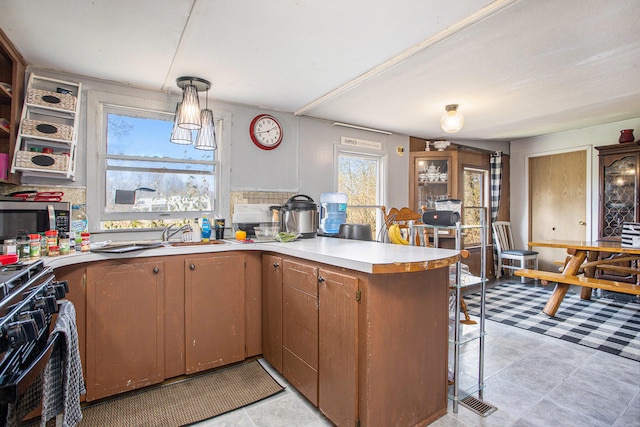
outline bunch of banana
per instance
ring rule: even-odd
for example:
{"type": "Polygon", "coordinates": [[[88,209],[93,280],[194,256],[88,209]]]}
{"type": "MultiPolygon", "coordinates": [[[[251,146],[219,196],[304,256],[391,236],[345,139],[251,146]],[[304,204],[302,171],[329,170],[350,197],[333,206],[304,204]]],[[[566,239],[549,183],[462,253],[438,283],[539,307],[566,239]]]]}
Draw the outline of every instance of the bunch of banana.
{"type": "Polygon", "coordinates": [[[399,244],[408,245],[409,243],[407,240],[402,237],[401,231],[398,225],[399,224],[391,224],[388,231],[389,237],[390,239],[393,244],[399,244]]]}

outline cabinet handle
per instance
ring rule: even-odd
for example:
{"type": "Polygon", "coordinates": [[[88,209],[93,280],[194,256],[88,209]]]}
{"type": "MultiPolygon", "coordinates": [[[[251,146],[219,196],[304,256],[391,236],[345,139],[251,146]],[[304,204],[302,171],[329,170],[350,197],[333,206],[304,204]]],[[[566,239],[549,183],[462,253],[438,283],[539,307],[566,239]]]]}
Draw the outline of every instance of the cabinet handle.
{"type": "Polygon", "coordinates": [[[195,268],[196,268],[194,264],[190,264],[190,270],[195,270],[195,268]]]}
{"type": "Polygon", "coordinates": [[[322,276],[318,276],[318,281],[319,283],[323,283],[325,280],[322,276]]]}
{"type": "Polygon", "coordinates": [[[153,269],[153,273],[156,274],[160,272],[158,271],[160,271],[158,267],[154,267],[153,269]]]}
{"type": "Polygon", "coordinates": [[[274,268],[278,268],[279,267],[279,263],[275,262],[274,261],[273,266],[274,268]]]}

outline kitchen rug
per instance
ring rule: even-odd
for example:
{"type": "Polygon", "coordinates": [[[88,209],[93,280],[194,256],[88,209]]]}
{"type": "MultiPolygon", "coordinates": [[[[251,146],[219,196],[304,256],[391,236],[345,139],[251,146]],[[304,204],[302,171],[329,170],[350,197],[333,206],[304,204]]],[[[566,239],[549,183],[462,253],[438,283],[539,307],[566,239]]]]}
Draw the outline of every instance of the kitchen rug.
{"type": "MultiPolygon", "coordinates": [[[[486,301],[485,314],[487,319],[568,341],[634,360],[640,361],[640,304],[633,302],[621,302],[603,298],[588,300],[581,300],[579,294],[570,290],[563,300],[555,317],[546,316],[542,311],[554,288],[554,284],[545,287],[518,283],[504,283],[486,290],[486,301]]],[[[464,296],[470,314],[479,316],[480,293],[464,296]]]]}
{"type": "Polygon", "coordinates": [[[87,406],[82,409],[83,418],[78,427],[148,427],[152,426],[163,427],[175,427],[187,425],[208,419],[234,410],[256,402],[281,392],[285,389],[269,375],[258,361],[251,361],[172,383],[139,392],[133,392],[125,396],[87,406]]]}

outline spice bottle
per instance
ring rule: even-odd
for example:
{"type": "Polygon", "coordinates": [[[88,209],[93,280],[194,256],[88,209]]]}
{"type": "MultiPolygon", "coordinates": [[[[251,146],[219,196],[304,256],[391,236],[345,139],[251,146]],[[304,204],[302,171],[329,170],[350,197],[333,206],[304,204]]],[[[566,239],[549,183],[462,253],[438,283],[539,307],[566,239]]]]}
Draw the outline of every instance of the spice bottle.
{"type": "Polygon", "coordinates": [[[90,250],[90,233],[88,232],[84,232],[82,233],[81,234],[81,252],[89,252],[90,250]]]}
{"type": "Polygon", "coordinates": [[[50,250],[49,248],[53,246],[58,246],[58,231],[56,230],[49,230],[45,232],[46,246],[47,250],[46,248],[47,255],[50,250]]]}
{"type": "Polygon", "coordinates": [[[6,239],[4,240],[3,249],[3,254],[6,255],[16,255],[17,253],[17,243],[15,239],[6,239]]]}
{"type": "Polygon", "coordinates": [[[30,243],[30,248],[29,259],[33,260],[35,259],[39,259],[41,255],[41,236],[38,234],[31,234],[29,235],[30,243]]]}
{"type": "MultiPolygon", "coordinates": [[[[60,235],[59,240],[59,247],[60,255],[68,255],[70,252],[70,241],[69,234],[64,232],[63,231],[60,235]]],[[[75,253],[75,249],[74,247],[74,251],[75,253]]]]}
{"type": "Polygon", "coordinates": [[[28,261],[30,258],[30,238],[28,234],[22,234],[17,236],[17,253],[20,261],[28,261]]]}

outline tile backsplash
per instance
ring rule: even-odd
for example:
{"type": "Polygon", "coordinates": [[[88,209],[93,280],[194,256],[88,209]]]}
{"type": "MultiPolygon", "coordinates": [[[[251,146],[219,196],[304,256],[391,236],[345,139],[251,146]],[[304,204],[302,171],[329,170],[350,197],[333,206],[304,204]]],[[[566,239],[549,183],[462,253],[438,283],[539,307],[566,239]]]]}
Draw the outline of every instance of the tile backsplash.
{"type": "MultiPolygon", "coordinates": [[[[230,204],[231,216],[233,213],[235,204],[258,204],[283,205],[288,199],[297,194],[293,192],[256,191],[244,191],[240,192],[230,192],[230,204]]],[[[23,185],[15,186],[17,185],[0,184],[0,194],[7,194],[20,191],[62,191],[64,194],[63,201],[71,202],[71,204],[82,204],[86,203],[86,187],[45,186],[23,185]]]]}
{"type": "Polygon", "coordinates": [[[73,205],[76,204],[86,204],[86,187],[47,186],[21,185],[0,184],[0,194],[4,195],[21,191],[56,192],[63,192],[64,194],[62,201],[69,202],[73,205]]]}
{"type": "Polygon", "coordinates": [[[259,204],[282,205],[292,196],[297,194],[293,192],[255,191],[248,191],[244,192],[230,192],[230,212],[233,217],[234,205],[239,204],[259,204]]]}

